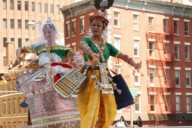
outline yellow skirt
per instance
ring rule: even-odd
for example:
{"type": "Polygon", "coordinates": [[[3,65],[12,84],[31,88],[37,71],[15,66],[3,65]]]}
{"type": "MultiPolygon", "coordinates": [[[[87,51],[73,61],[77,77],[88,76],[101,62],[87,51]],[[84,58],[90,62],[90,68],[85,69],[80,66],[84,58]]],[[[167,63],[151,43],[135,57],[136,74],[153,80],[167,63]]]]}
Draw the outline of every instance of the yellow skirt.
{"type": "Polygon", "coordinates": [[[100,74],[99,70],[90,70],[88,76],[88,84],[86,88],[83,92],[78,95],[78,108],[80,113],[81,123],[81,128],[93,128],[96,126],[96,122],[97,122],[97,128],[109,128],[112,123],[113,122],[116,115],[116,105],[115,98],[113,94],[107,95],[102,95],[102,93],[100,89],[96,89],[96,87],[95,83],[96,79],[91,79],[91,76],[95,74],[100,81],[100,74]],[[98,120],[98,123],[97,121],[98,120]]]}

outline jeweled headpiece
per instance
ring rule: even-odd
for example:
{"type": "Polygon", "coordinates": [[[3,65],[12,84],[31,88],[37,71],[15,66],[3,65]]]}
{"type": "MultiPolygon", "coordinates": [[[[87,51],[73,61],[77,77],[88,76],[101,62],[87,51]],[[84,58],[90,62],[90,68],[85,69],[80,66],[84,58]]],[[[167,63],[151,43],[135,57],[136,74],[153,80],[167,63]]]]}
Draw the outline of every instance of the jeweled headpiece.
{"type": "Polygon", "coordinates": [[[107,26],[109,22],[107,18],[105,18],[107,14],[105,13],[107,12],[102,12],[102,11],[97,14],[99,15],[92,16],[89,18],[91,23],[93,20],[99,20],[104,23],[104,26],[107,26]]]}

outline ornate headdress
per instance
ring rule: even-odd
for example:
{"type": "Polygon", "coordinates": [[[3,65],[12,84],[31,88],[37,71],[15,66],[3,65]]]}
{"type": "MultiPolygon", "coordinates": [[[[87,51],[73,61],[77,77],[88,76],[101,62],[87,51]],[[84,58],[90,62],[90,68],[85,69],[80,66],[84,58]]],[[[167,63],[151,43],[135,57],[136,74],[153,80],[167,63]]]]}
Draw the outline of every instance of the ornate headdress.
{"type": "Polygon", "coordinates": [[[93,20],[98,20],[102,22],[103,22],[105,27],[107,26],[109,22],[107,18],[104,17],[108,17],[106,15],[108,14],[106,12],[102,12],[102,11],[97,14],[99,15],[92,16],[89,18],[91,23],[93,20]]]}

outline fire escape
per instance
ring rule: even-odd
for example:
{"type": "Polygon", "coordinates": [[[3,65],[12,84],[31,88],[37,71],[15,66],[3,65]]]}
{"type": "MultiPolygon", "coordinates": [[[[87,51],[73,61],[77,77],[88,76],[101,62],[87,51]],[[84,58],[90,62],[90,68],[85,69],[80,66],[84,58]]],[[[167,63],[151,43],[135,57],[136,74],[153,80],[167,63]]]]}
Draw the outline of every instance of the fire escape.
{"type": "Polygon", "coordinates": [[[167,97],[165,94],[173,89],[173,81],[170,81],[170,80],[166,71],[165,66],[169,66],[173,63],[173,59],[171,55],[167,50],[166,45],[164,41],[167,40],[171,42],[173,36],[172,29],[164,26],[158,26],[150,25],[146,27],[146,40],[148,49],[147,56],[147,64],[149,79],[147,82],[148,100],[149,108],[148,106],[149,113],[153,113],[155,122],[155,126],[159,126],[159,117],[161,113],[170,112],[170,108],[167,97]]]}

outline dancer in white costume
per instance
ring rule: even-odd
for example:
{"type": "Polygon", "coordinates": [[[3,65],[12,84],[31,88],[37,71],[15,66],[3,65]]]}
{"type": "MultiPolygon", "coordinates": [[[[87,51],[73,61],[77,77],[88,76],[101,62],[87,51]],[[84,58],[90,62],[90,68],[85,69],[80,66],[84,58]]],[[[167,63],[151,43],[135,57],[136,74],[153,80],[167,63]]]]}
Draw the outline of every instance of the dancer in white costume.
{"type": "Polygon", "coordinates": [[[21,60],[21,53],[33,53],[37,54],[39,58],[38,63],[40,67],[37,71],[33,71],[33,69],[24,74],[20,74],[16,81],[16,90],[26,93],[27,100],[26,101],[29,107],[30,112],[32,121],[32,127],[38,127],[45,128],[43,127],[68,128],[78,128],[80,123],[79,115],[76,102],[76,98],[72,97],[67,99],[62,98],[53,88],[52,85],[63,75],[71,71],[72,68],[73,67],[67,64],[61,63],[63,58],[68,56],[74,57],[77,62],[78,66],[83,65],[83,58],[63,45],[58,35],[58,31],[53,21],[49,17],[46,22],[40,28],[40,36],[39,41],[35,44],[30,46],[26,46],[17,50],[16,54],[17,58],[14,63],[14,65],[18,64],[21,60]]]}

